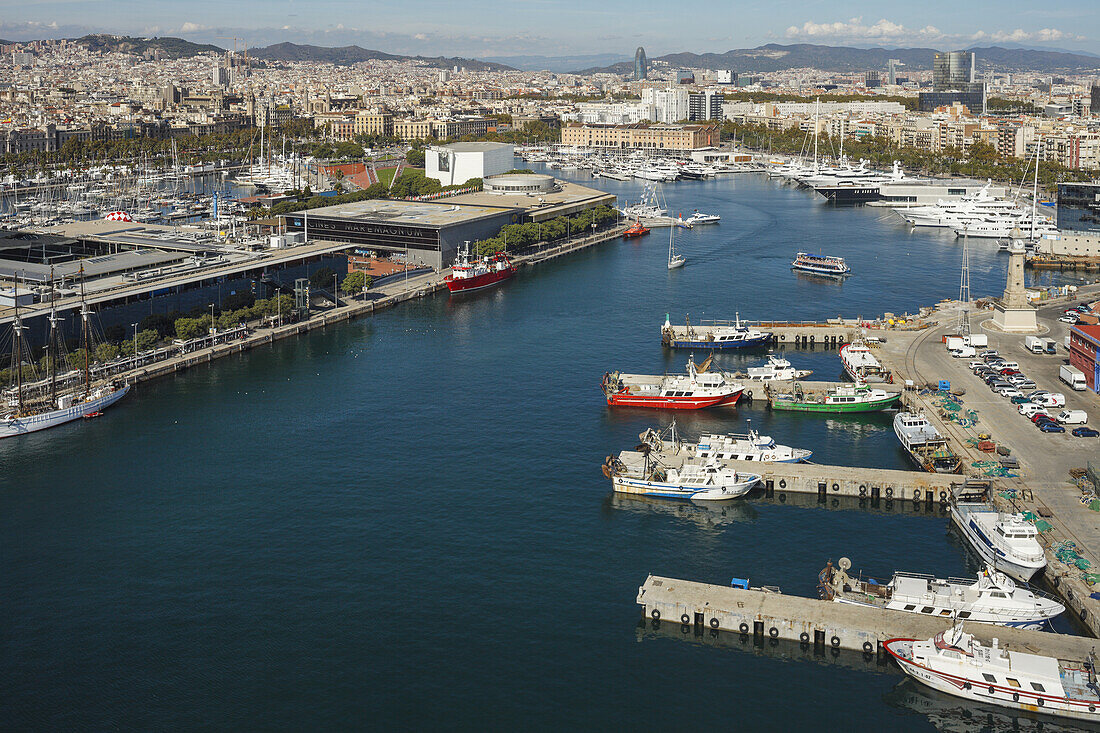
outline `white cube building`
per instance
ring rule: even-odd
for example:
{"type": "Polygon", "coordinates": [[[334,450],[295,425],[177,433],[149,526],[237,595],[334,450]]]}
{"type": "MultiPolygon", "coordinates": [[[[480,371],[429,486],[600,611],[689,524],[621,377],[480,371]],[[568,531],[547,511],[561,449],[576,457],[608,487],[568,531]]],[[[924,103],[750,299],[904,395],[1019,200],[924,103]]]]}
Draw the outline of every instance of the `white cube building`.
{"type": "Polygon", "coordinates": [[[508,172],[514,168],[514,150],[511,144],[488,142],[457,142],[452,144],[429,147],[425,155],[425,176],[439,181],[443,186],[460,185],[473,178],[483,178],[508,172]]]}

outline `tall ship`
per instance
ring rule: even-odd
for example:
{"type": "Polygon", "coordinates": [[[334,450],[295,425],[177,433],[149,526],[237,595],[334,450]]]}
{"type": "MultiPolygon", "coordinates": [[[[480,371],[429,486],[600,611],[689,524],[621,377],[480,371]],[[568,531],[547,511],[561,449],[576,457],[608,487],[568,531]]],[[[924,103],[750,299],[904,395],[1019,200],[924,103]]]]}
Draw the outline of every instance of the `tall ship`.
{"type": "Polygon", "coordinates": [[[894,431],[904,449],[917,466],[928,472],[941,473],[959,473],[962,459],[950,449],[947,441],[923,414],[904,411],[896,414],[893,421],[894,431]]]}
{"type": "Polygon", "coordinates": [[[819,594],[825,600],[854,605],[900,611],[937,618],[950,618],[1040,631],[1049,626],[1049,621],[1065,611],[1065,606],[1051,597],[1017,585],[1009,576],[986,563],[976,579],[953,578],[941,579],[922,574],[897,572],[885,583],[860,575],[854,579],[848,573],[852,563],[848,558],[841,558],[835,568],[830,561],[819,575],[819,594]]]}
{"type": "Polygon", "coordinates": [[[1025,519],[1023,515],[998,512],[992,505],[982,502],[956,502],[951,507],[952,520],[982,560],[1017,580],[1025,583],[1046,566],[1047,560],[1039,540],[1037,528],[1025,519]]]}
{"type": "Polygon", "coordinates": [[[988,648],[965,632],[961,623],[926,640],[897,638],[886,641],[884,646],[906,674],[918,682],[946,694],[972,701],[1077,720],[1100,721],[1100,686],[1097,678],[1095,657],[1091,652],[1083,659],[1062,659],[1000,647],[996,638],[988,648]]]}
{"type": "Polygon", "coordinates": [[[839,353],[845,372],[853,381],[864,383],[883,383],[893,381],[890,373],[875,357],[865,341],[858,339],[841,347],[839,353]]]}
{"type": "Polygon", "coordinates": [[[770,408],[776,410],[829,413],[859,413],[885,410],[896,406],[901,396],[899,392],[890,392],[860,383],[852,386],[842,385],[823,392],[807,391],[796,381],[789,392],[776,393],[770,397],[770,408]]]}
{"type": "Polygon", "coordinates": [[[791,269],[797,272],[803,272],[819,276],[839,278],[845,277],[851,273],[851,269],[846,263],[844,258],[838,256],[818,255],[803,252],[799,252],[791,265],[791,269]]]}
{"type": "Polygon", "coordinates": [[[469,241],[461,251],[459,251],[451,273],[445,279],[449,291],[453,293],[474,291],[500,284],[514,276],[517,269],[503,252],[498,253],[478,259],[472,259],[469,254],[469,241]]]}
{"type": "Polygon", "coordinates": [[[753,328],[743,325],[739,318],[739,313],[735,313],[735,321],[703,321],[697,325],[692,325],[689,318],[685,318],[685,327],[672,326],[668,313],[662,328],[662,343],[671,348],[735,349],[760,347],[770,343],[774,333],[753,328]]]}
{"type": "Polygon", "coordinates": [[[104,410],[127,395],[131,387],[120,380],[92,380],[90,360],[93,347],[91,335],[90,310],[84,300],[82,279],[81,288],[81,334],[82,366],[77,370],[68,365],[63,335],[58,327],[58,315],[52,307],[49,318],[49,340],[47,344],[45,362],[46,373],[44,379],[37,379],[35,363],[27,344],[17,296],[12,329],[12,350],[11,371],[13,384],[4,392],[5,413],[0,420],[0,438],[35,432],[67,423],[81,418],[97,416],[104,410]]]}
{"type": "Polygon", "coordinates": [[[699,409],[737,404],[743,390],[743,384],[728,379],[723,373],[709,371],[712,360],[709,356],[698,368],[690,355],[685,375],[643,375],[609,372],[604,374],[601,385],[609,406],[639,407],[663,409],[699,409]]]}

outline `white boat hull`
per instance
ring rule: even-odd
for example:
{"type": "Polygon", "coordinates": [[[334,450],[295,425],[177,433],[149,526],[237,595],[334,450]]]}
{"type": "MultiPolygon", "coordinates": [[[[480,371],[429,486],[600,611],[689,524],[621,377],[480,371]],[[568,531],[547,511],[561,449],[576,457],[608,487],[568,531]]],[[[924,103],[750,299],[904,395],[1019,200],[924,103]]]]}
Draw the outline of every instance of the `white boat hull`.
{"type": "Polygon", "coordinates": [[[613,487],[616,492],[646,496],[711,501],[722,501],[735,499],[744,496],[759,482],[760,477],[756,475],[749,475],[746,480],[729,485],[708,487],[703,489],[672,483],[630,478],[618,475],[613,477],[613,487]]]}
{"type": "Polygon", "coordinates": [[[0,422],[0,438],[10,437],[38,431],[58,426],[102,410],[117,402],[129,392],[130,384],[93,400],[77,404],[67,408],[28,416],[8,419],[0,422]]]}
{"type": "Polygon", "coordinates": [[[988,543],[972,519],[964,521],[956,511],[952,511],[952,520],[964,535],[971,547],[984,561],[1018,581],[1026,583],[1040,570],[1046,565],[1045,561],[1041,564],[1029,565],[1018,562],[1000,553],[988,543]]]}

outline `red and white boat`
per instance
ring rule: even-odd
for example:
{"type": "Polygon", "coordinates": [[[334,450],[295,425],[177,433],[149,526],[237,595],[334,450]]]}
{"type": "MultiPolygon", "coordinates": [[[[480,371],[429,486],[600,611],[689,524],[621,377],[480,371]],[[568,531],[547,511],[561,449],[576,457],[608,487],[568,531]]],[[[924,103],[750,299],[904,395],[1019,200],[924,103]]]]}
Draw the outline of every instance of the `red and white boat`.
{"type": "Polygon", "coordinates": [[[615,373],[605,373],[602,384],[608,405],[665,409],[698,409],[736,404],[743,392],[743,384],[729,381],[722,372],[709,372],[710,357],[697,369],[692,357],[688,358],[686,375],[642,375],[615,373]]]}
{"type": "Polygon", "coordinates": [[[509,279],[516,273],[517,269],[503,252],[472,260],[469,255],[469,243],[467,242],[465,248],[459,251],[451,273],[444,279],[451,293],[474,291],[496,285],[509,279]]]}
{"type": "Polygon", "coordinates": [[[930,687],[953,696],[1015,709],[1083,720],[1100,721],[1100,695],[1092,653],[1085,658],[1063,659],[1006,649],[994,637],[992,646],[984,646],[963,630],[960,624],[928,640],[894,639],[885,642],[884,646],[909,676],[930,687]]]}
{"type": "Polygon", "coordinates": [[[644,226],[639,219],[635,223],[625,230],[622,235],[624,239],[635,238],[643,236],[650,232],[649,228],[644,226]]]}

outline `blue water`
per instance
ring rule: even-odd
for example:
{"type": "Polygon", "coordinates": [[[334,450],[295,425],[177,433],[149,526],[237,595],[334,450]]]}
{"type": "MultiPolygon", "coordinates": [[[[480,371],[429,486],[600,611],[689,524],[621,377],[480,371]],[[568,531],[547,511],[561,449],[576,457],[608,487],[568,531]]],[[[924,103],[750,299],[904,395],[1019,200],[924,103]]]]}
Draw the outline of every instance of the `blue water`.
{"type": "MultiPolygon", "coordinates": [[[[662,351],[658,329],[667,311],[679,317],[815,318],[912,310],[958,292],[959,245],[948,235],[909,232],[883,209],[838,209],[758,176],[666,186],[674,210],[720,212],[722,224],[678,233],[688,266],[667,272],[665,233],[599,247],[526,270],[502,288],[459,300],[440,295],[142,386],[102,418],[0,443],[0,557],[2,561],[0,681],[4,726],[14,729],[319,728],[747,729],[848,728],[855,719],[896,730],[932,730],[929,714],[892,668],[790,658],[764,648],[748,654],[711,642],[637,628],[636,591],[649,573],[723,583],[735,576],[811,596],[824,561],[847,554],[858,568],[884,574],[899,569],[958,576],[973,568],[942,514],[747,501],[720,510],[613,497],[599,467],[605,455],[633,445],[639,432],[669,416],[607,409],[598,386],[604,370],[679,371],[686,354],[662,351]],[[787,269],[794,251],[819,249],[848,258],[856,274],[841,285],[802,280],[787,269]]],[[[760,428],[782,442],[816,450],[815,460],[892,468],[906,466],[883,416],[825,419],[745,408],[677,417],[683,430],[760,428]]],[[[974,294],[997,291],[1005,266],[992,245],[971,254],[974,294]]],[[[792,351],[791,360],[824,378],[840,374],[835,352],[792,351]]],[[[636,198],[639,185],[603,183],[636,198]]],[[[729,367],[763,359],[723,355],[729,367]]]]}

